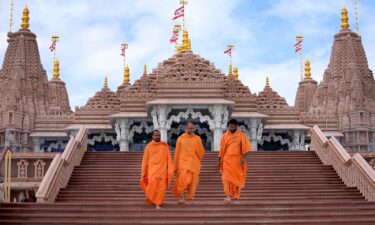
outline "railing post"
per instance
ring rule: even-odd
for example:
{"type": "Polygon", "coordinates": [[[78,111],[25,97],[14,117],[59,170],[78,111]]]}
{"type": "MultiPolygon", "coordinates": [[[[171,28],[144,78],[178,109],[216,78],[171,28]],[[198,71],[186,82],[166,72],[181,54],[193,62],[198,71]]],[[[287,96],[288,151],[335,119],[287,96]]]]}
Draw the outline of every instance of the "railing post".
{"type": "Polygon", "coordinates": [[[5,150],[7,151],[5,156],[5,160],[4,167],[5,165],[4,172],[4,202],[10,202],[10,198],[11,180],[11,160],[12,152],[9,150],[5,150]]]}

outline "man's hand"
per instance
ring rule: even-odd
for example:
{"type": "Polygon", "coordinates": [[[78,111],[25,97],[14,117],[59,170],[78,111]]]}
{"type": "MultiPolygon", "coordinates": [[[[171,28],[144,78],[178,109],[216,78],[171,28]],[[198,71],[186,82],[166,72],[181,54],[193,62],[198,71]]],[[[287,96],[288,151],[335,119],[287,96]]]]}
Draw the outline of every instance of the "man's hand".
{"type": "Polygon", "coordinates": [[[241,167],[242,165],[243,167],[243,165],[246,161],[246,157],[244,156],[242,156],[240,160],[241,167]]]}

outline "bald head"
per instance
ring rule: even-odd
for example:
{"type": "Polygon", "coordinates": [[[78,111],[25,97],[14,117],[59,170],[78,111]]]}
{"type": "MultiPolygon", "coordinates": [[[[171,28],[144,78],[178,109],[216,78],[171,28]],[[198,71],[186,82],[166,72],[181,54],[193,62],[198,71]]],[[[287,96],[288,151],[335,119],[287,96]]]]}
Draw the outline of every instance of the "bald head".
{"type": "Polygon", "coordinates": [[[185,132],[189,134],[194,134],[195,126],[193,122],[189,121],[188,121],[185,126],[185,132]]]}

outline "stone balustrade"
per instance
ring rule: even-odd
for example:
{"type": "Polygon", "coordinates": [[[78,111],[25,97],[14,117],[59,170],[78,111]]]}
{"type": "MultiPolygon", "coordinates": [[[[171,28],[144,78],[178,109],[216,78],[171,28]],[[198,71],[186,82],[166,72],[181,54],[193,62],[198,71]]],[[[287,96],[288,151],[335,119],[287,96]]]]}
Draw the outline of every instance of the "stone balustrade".
{"type": "Polygon", "coordinates": [[[87,149],[87,136],[88,132],[87,128],[81,128],[78,133],[76,137],[72,137],[69,142],[63,153],[64,154],[57,154],[54,158],[36,194],[37,202],[54,202],[60,189],[66,187],[75,166],[78,166],[81,162],[83,156],[87,149]]]}
{"type": "Polygon", "coordinates": [[[316,152],[318,156],[324,165],[331,165],[335,170],[341,178],[345,184],[349,187],[356,187],[368,201],[375,201],[375,172],[362,156],[358,153],[352,156],[345,150],[335,137],[332,137],[328,140],[318,126],[315,125],[311,131],[311,149],[316,152]]]}

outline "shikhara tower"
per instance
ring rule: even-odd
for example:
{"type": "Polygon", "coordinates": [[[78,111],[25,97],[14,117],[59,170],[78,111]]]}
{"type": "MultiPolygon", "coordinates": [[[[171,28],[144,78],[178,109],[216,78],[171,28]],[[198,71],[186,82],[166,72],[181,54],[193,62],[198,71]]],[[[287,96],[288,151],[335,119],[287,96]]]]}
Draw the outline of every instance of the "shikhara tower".
{"type": "MultiPolygon", "coordinates": [[[[348,22],[347,11],[344,7],[342,10],[342,21],[341,30],[334,35],[334,40],[330,60],[327,68],[324,73],[323,80],[317,85],[313,98],[311,94],[314,85],[305,88],[310,88],[309,94],[310,94],[302,111],[307,111],[309,114],[317,116],[323,115],[336,117],[338,121],[339,129],[344,135],[342,143],[347,149],[354,150],[367,150],[369,143],[373,143],[375,136],[375,83],[372,71],[369,69],[365,51],[362,44],[360,35],[350,30],[348,22]],[[310,104],[309,108],[305,107],[310,104]]],[[[305,82],[311,82],[308,78],[305,82]]]]}
{"type": "Polygon", "coordinates": [[[8,45],[0,74],[0,130],[1,144],[19,149],[21,148],[26,149],[32,146],[30,135],[35,129],[36,120],[39,116],[71,114],[68,97],[64,82],[59,77],[59,63],[56,59],[54,63],[54,78],[48,82],[47,74],[41,62],[35,34],[30,31],[29,26],[29,11],[26,6],[23,12],[21,28],[16,32],[8,32],[8,45]]]}

